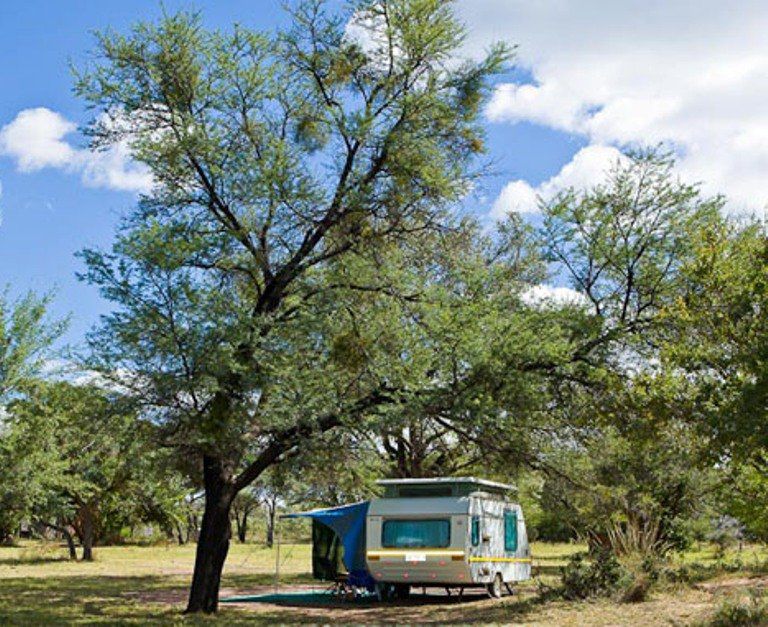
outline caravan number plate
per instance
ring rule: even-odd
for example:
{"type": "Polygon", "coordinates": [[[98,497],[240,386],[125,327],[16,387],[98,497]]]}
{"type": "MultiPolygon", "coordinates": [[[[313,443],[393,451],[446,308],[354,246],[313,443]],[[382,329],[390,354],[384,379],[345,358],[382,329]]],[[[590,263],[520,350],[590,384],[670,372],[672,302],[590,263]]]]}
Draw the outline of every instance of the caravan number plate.
{"type": "Polygon", "coordinates": [[[410,562],[422,562],[426,561],[426,553],[406,553],[403,561],[410,562]]]}

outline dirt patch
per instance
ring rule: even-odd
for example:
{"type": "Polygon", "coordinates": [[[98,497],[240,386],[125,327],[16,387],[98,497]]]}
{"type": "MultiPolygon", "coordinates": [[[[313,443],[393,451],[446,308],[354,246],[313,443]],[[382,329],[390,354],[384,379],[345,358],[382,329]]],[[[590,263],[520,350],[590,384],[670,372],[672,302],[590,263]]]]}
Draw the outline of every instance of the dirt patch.
{"type": "Polygon", "coordinates": [[[693,586],[694,588],[712,593],[721,592],[739,589],[745,589],[768,588],[768,576],[762,575],[757,575],[749,577],[730,578],[728,579],[711,581],[697,584],[693,586]]]}
{"type": "Polygon", "coordinates": [[[188,588],[179,588],[177,589],[156,589],[136,591],[129,591],[121,593],[121,597],[132,600],[136,600],[145,603],[168,604],[181,604],[187,600],[188,588]]]}

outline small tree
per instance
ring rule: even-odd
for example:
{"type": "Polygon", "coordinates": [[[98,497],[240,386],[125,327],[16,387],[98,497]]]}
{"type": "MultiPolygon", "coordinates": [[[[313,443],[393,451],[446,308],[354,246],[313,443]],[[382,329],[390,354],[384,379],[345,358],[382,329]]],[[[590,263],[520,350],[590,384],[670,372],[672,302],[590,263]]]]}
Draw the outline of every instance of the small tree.
{"type": "Polygon", "coordinates": [[[18,453],[29,453],[39,460],[35,476],[40,495],[32,511],[42,523],[59,526],[68,525],[74,529],[83,547],[82,560],[93,560],[93,547],[98,537],[106,532],[111,513],[117,516],[118,526],[136,508],[130,497],[145,498],[147,491],[136,486],[144,480],[152,481],[139,460],[146,448],[146,440],[129,407],[118,397],[93,386],[78,386],[63,382],[37,384],[30,398],[17,401],[10,407],[12,431],[18,453]]]}

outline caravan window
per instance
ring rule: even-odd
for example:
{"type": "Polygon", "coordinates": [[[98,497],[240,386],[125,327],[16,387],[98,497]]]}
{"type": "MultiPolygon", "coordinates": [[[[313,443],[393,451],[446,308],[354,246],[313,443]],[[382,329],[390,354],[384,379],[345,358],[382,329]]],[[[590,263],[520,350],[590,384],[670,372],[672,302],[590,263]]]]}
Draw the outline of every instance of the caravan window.
{"type": "Polygon", "coordinates": [[[382,545],[386,548],[443,548],[450,545],[450,521],[446,519],[426,519],[424,520],[386,520],[383,525],[382,534],[382,545]]]}
{"type": "Polygon", "coordinates": [[[472,546],[478,546],[480,539],[480,516],[473,516],[471,523],[471,542],[472,546]]]}
{"type": "Polygon", "coordinates": [[[512,552],[517,551],[518,546],[517,511],[507,510],[504,514],[504,523],[505,551],[512,552]]]}

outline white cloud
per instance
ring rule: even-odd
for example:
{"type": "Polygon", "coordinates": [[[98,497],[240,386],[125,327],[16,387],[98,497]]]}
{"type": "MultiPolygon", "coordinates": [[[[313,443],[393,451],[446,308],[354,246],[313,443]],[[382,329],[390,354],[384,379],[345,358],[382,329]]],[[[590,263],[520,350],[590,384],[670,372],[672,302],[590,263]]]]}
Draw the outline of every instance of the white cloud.
{"type": "Polygon", "coordinates": [[[618,161],[625,159],[619,150],[611,146],[601,145],[590,145],[578,151],[571,160],[555,175],[534,188],[525,180],[515,180],[505,186],[492,206],[491,218],[500,219],[512,212],[527,214],[539,213],[539,199],[546,201],[554,197],[558,192],[571,187],[578,189],[589,187],[603,181],[608,170],[618,161]]]}
{"type": "Polygon", "coordinates": [[[584,137],[592,144],[607,145],[668,143],[678,149],[680,173],[687,179],[702,181],[706,193],[725,192],[731,200],[731,209],[764,210],[768,201],[768,109],[765,105],[768,88],[768,2],[744,0],[735,4],[709,0],[690,0],[607,2],[600,0],[569,2],[562,0],[459,0],[458,9],[470,31],[466,51],[477,55],[490,41],[499,39],[519,44],[519,62],[533,76],[533,84],[509,82],[498,86],[486,111],[490,120],[497,122],[531,122],[584,137]]]}
{"type": "Polygon", "coordinates": [[[0,129],[0,153],[15,159],[19,170],[23,172],[32,172],[47,167],[59,168],[68,166],[75,158],[76,151],[62,138],[76,130],[76,125],[55,112],[45,108],[36,108],[21,111],[12,122],[0,129]]]}
{"type": "Polygon", "coordinates": [[[128,144],[118,144],[106,150],[97,152],[75,146],[66,139],[77,130],[76,125],[59,114],[44,107],[22,110],[11,122],[0,128],[0,154],[14,159],[20,172],[34,172],[46,168],[53,168],[79,174],[83,183],[87,186],[137,192],[148,191],[152,185],[152,177],[146,167],[131,160],[128,144]]]}
{"type": "Polygon", "coordinates": [[[501,219],[506,215],[510,213],[533,214],[538,212],[538,200],[537,192],[529,183],[523,180],[516,180],[507,184],[502,190],[500,194],[494,202],[491,211],[491,217],[495,219],[501,219]]]}
{"type": "Polygon", "coordinates": [[[544,308],[558,308],[566,306],[573,306],[584,307],[588,306],[588,299],[582,294],[570,288],[564,287],[556,287],[545,284],[533,285],[522,293],[522,302],[531,307],[544,308]]]}

